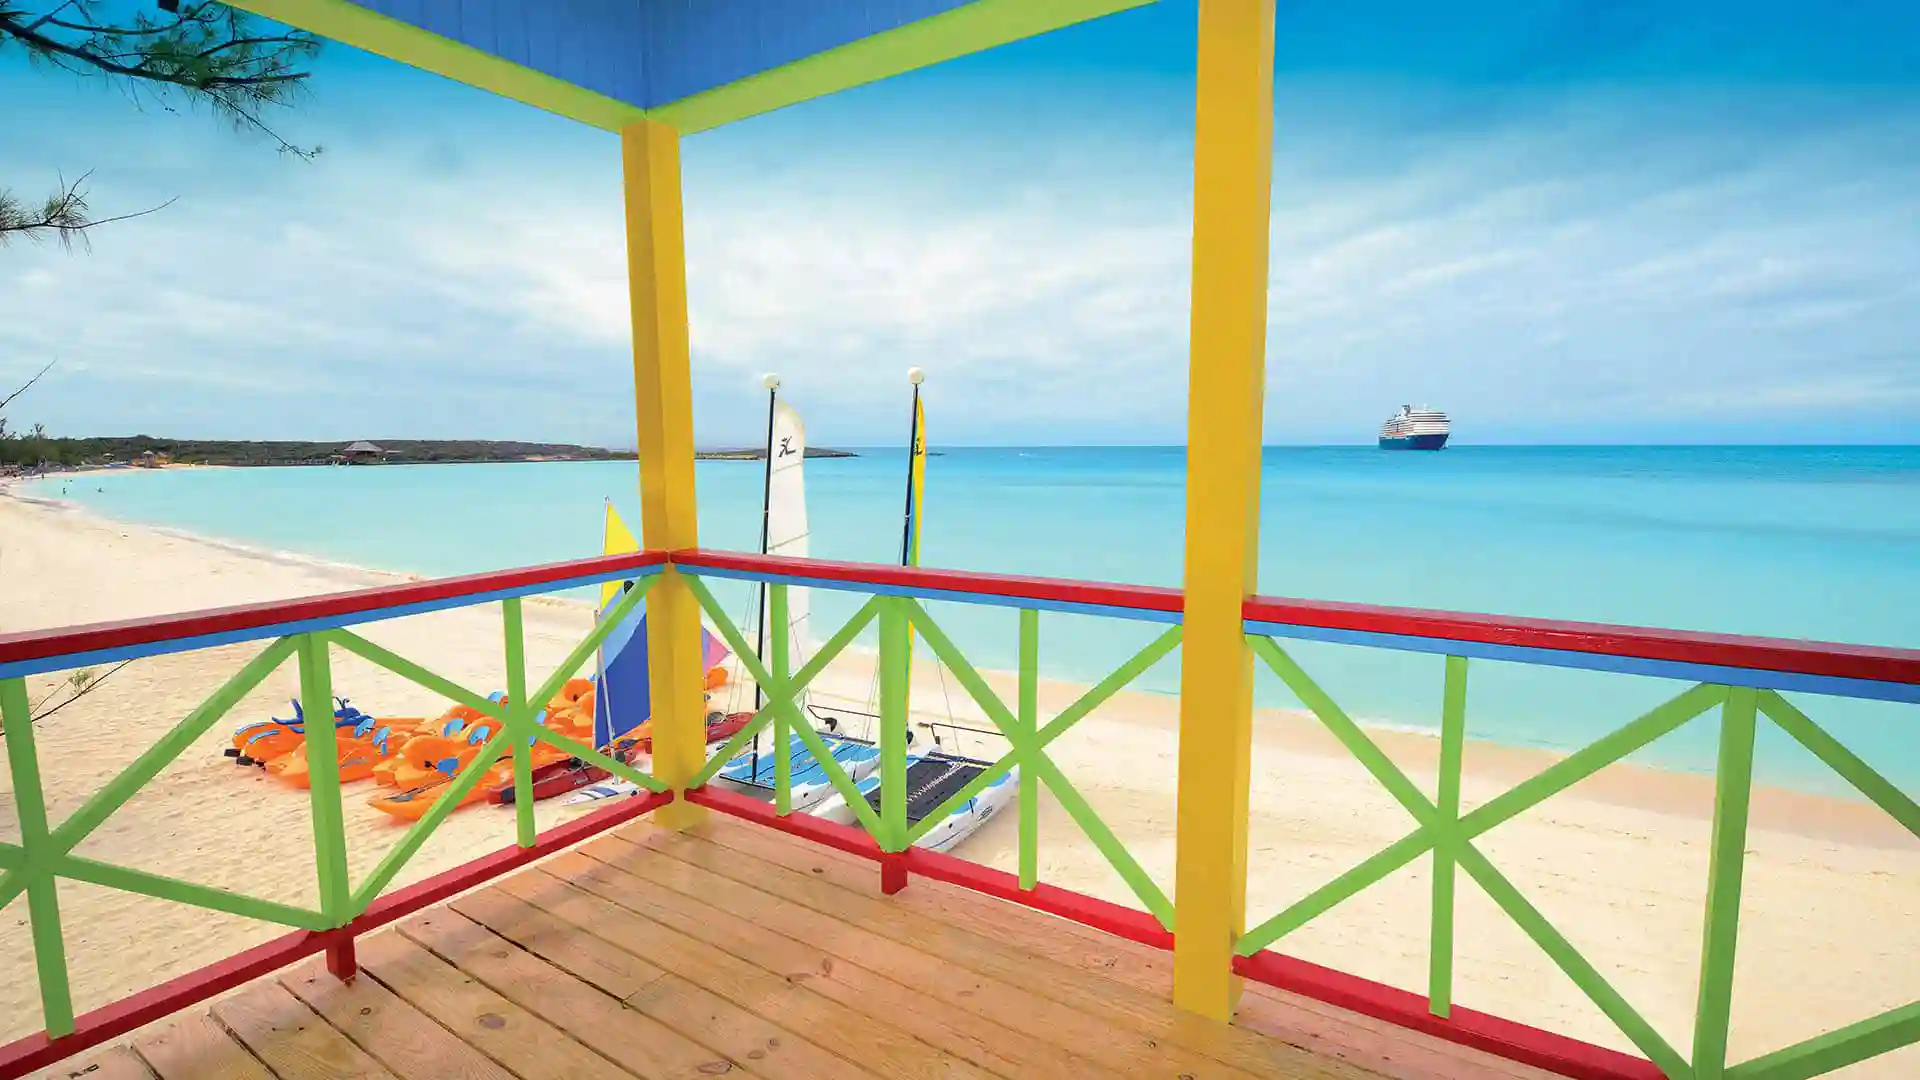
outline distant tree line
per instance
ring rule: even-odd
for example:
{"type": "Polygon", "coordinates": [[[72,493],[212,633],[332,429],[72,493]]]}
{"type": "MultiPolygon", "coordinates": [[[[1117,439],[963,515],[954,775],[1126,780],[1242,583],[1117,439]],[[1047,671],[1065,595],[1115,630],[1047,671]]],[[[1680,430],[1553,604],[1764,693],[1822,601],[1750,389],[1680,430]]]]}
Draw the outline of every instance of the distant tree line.
{"type": "MultiPolygon", "coordinates": [[[[202,440],[165,438],[142,435],[125,437],[57,438],[48,436],[38,424],[27,432],[0,435],[0,464],[32,469],[41,464],[65,467],[135,462],[145,453],[165,454],[174,464],[244,466],[327,465],[336,458],[347,444],[339,442],[202,440]]],[[[379,444],[389,455],[386,460],[392,464],[506,462],[534,459],[587,460],[633,460],[634,453],[578,445],[505,441],[461,440],[382,440],[379,444]]]]}

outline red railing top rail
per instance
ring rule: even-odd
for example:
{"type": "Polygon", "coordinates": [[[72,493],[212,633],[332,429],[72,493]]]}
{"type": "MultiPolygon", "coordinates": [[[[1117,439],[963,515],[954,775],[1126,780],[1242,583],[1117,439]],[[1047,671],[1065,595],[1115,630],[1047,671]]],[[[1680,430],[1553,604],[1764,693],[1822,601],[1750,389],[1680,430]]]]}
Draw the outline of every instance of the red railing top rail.
{"type": "Polygon", "coordinates": [[[648,552],[598,557],[491,572],[175,614],[51,629],[0,634],[0,664],[93,653],[187,639],[242,633],[297,623],[337,619],[520,590],[537,591],[542,586],[631,572],[666,563],[664,552],[648,552]]]}
{"type": "MultiPolygon", "coordinates": [[[[671,553],[648,551],[165,616],[0,635],[0,664],[89,654],[191,638],[203,638],[396,610],[454,606],[450,602],[622,574],[668,564],[740,574],[967,597],[1178,614],[1185,604],[1180,589],[691,549],[671,553]]],[[[1790,673],[1920,686],[1920,650],[1259,596],[1243,605],[1247,622],[1790,673]]]]}
{"type": "Polygon", "coordinates": [[[1182,590],[1172,588],[904,566],[783,557],[706,549],[687,549],[671,552],[670,562],[675,565],[845,584],[852,587],[876,586],[906,590],[954,593],[966,596],[1038,601],[1052,604],[1117,608],[1143,611],[1180,613],[1185,605],[1182,590]]]}
{"type": "Polygon", "coordinates": [[[1642,627],[1257,596],[1242,606],[1245,621],[1505,646],[1916,685],[1920,685],[1920,650],[1815,641],[1673,630],[1642,627]]]}

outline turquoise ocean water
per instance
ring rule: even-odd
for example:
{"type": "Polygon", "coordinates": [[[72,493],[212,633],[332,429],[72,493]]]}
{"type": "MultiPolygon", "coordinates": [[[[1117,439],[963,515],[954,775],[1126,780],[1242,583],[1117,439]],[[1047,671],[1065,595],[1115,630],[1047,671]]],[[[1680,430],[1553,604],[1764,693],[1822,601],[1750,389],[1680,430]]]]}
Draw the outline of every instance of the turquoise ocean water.
{"type": "MultiPolygon", "coordinates": [[[[1264,463],[1261,592],[1303,597],[1920,647],[1920,447],[1778,448],[1462,448],[1437,453],[1390,453],[1367,448],[1269,448],[1264,463]]],[[[360,565],[431,575],[464,573],[597,554],[603,498],[611,497],[638,533],[637,475],[631,462],[180,471],[100,474],[41,482],[34,494],[67,498],[107,515],[360,565]]],[[[1181,576],[1184,453],[1176,448],[951,449],[929,460],[923,565],[1176,586],[1181,576]]],[[[1470,735],[1513,745],[1574,749],[1683,688],[1663,680],[1475,662],[1470,691],[1470,735]]],[[[906,462],[901,449],[807,463],[812,552],[823,559],[897,560],[906,462]]],[[[1441,659],[1343,646],[1300,644],[1295,655],[1353,716],[1420,730],[1438,727],[1441,659]]],[[[1920,782],[1920,708],[1800,696],[1801,705],[1884,772],[1911,788],[1920,782]]],[[[1042,670],[1089,683],[1154,634],[1148,625],[1050,614],[1042,622],[1042,670]]],[[[750,550],[757,545],[762,475],[759,463],[701,462],[698,473],[702,544],[750,550]]],[[[1015,666],[1015,616],[1009,610],[940,604],[932,611],[978,666],[1015,666]]],[[[1837,792],[1812,758],[1777,737],[1763,739],[1760,768],[1774,782],[1837,792]]],[[[1701,720],[1635,758],[1685,770],[1710,766],[1715,728],[1701,720]]],[[[813,634],[822,639],[858,606],[858,596],[815,593],[813,634]]],[[[1177,690],[1177,655],[1144,677],[1144,689],[1177,690]]],[[[1276,680],[1263,676],[1257,693],[1265,704],[1294,704],[1276,680]]],[[[752,610],[743,586],[718,590],[741,618],[752,610]]]]}

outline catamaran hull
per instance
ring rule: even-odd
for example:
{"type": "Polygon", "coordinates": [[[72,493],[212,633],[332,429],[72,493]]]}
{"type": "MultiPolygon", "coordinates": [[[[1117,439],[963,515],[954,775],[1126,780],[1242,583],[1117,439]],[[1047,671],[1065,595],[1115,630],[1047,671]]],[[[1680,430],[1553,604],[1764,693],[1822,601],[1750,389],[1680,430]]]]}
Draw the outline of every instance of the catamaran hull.
{"type": "MultiPolygon", "coordinates": [[[[958,808],[914,841],[915,846],[939,852],[949,851],[975,832],[1013,800],[1018,790],[1018,766],[958,808]]],[[[836,793],[811,812],[816,817],[842,824],[857,824],[857,814],[841,795],[836,793]]],[[[858,782],[856,786],[863,796],[872,796],[880,784],[876,774],[858,782]]],[[[918,822],[909,820],[910,827],[918,822]]]]}
{"type": "MultiPolygon", "coordinates": [[[[757,768],[752,753],[738,755],[711,781],[724,789],[768,801],[774,798],[774,758],[772,750],[759,753],[757,768]]],[[[790,746],[793,777],[790,806],[794,811],[807,812],[835,796],[837,792],[812,755],[796,737],[790,746]]],[[[832,735],[822,734],[833,759],[856,785],[867,779],[878,766],[877,752],[868,744],[832,735]]]]}

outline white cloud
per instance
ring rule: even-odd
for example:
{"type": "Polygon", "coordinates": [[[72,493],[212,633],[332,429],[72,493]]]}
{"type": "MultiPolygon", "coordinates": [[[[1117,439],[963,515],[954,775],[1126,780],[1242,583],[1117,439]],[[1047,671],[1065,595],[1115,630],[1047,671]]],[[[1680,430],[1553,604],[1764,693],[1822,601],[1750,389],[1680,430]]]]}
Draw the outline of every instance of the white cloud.
{"type": "MultiPolygon", "coordinates": [[[[1499,120],[1410,146],[1349,131],[1340,162],[1314,156],[1321,127],[1285,126],[1272,241],[1270,433],[1279,438],[1364,439],[1380,413],[1405,400],[1428,399],[1459,414],[1464,430],[1538,432],[1605,410],[1621,422],[1682,420],[1688,408],[1729,416],[1873,409],[1913,399],[1920,257],[1920,174],[1884,141],[1912,111],[1788,132],[1721,130],[1711,108],[1676,116],[1639,152],[1630,104],[1586,104],[1499,120]]],[[[208,170],[186,155],[139,190],[95,185],[101,207],[190,192],[176,208],[102,232],[90,257],[14,247],[0,259],[0,377],[58,351],[72,377],[39,396],[57,430],[181,429],[220,420],[233,435],[308,433],[321,416],[371,434],[485,434],[615,441],[631,438],[627,298],[616,148],[604,138],[557,153],[469,154],[458,173],[384,145],[336,146],[318,165],[208,170]]],[[[702,440],[748,440],[752,375],[776,368],[805,401],[822,442],[890,439],[905,367],[928,367],[952,438],[970,440],[1180,439],[1184,424],[1190,195],[1185,157],[1101,139],[1044,161],[957,145],[894,168],[859,165],[875,148],[844,132],[839,143],[743,169],[724,144],[688,143],[690,298],[702,440]]],[[[215,161],[234,155],[213,133],[205,142],[215,161]]]]}

